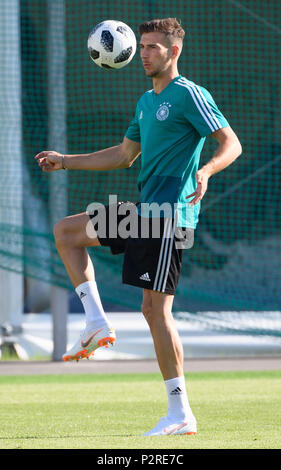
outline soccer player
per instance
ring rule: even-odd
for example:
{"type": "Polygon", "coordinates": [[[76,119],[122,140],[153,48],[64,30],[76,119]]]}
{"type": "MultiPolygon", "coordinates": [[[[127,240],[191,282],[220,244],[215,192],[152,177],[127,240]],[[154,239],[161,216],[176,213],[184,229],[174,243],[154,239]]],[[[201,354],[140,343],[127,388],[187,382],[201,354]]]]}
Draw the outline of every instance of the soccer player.
{"type": "MultiPolygon", "coordinates": [[[[239,140],[207,90],[179,74],[177,64],[182,48],[185,33],[178,21],[172,17],[143,23],[140,27],[140,54],[146,76],[152,78],[153,88],[143,94],[137,103],[135,116],[130,124],[121,144],[88,154],[74,155],[63,155],[54,151],[43,151],[35,157],[44,172],[64,169],[73,170],[93,170],[98,171],[130,167],[141,153],[141,169],[138,180],[140,195],[139,204],[127,203],[127,208],[134,208],[137,220],[142,224],[149,223],[150,238],[141,236],[124,238],[118,236],[112,238],[108,232],[99,237],[93,214],[86,213],[65,217],[54,228],[56,246],[74,287],[84,306],[86,326],[76,344],[63,357],[64,361],[89,357],[98,347],[115,342],[115,334],[103,309],[96,284],[94,268],[86,247],[109,246],[113,254],[124,252],[123,282],[143,289],[142,311],[148,323],[153,339],[157,360],[166,386],[168,401],[167,414],[146,435],[196,434],[197,430],[196,420],[190,407],[186,389],[183,366],[183,349],[172,314],[172,307],[181,267],[183,248],[177,246],[177,239],[189,239],[197,224],[201,200],[206,192],[209,178],[229,165],[242,153],[239,140]],[[199,170],[200,154],[206,137],[211,135],[219,143],[213,157],[199,170]],[[170,216],[157,212],[142,210],[150,206],[161,207],[163,203],[174,208],[170,216]],[[156,219],[160,225],[160,237],[151,236],[151,225],[156,219]]],[[[124,203],[118,202],[118,221],[122,220],[120,209],[124,203]]]]}

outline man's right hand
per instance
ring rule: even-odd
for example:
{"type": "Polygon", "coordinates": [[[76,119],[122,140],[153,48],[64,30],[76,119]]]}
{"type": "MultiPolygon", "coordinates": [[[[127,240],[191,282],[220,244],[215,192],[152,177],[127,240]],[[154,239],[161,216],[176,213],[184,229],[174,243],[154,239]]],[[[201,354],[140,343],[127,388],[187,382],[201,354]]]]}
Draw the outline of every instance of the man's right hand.
{"type": "Polygon", "coordinates": [[[49,172],[62,169],[62,159],[63,155],[57,152],[53,151],[43,151],[39,153],[34,157],[36,159],[39,166],[44,172],[49,172]]]}

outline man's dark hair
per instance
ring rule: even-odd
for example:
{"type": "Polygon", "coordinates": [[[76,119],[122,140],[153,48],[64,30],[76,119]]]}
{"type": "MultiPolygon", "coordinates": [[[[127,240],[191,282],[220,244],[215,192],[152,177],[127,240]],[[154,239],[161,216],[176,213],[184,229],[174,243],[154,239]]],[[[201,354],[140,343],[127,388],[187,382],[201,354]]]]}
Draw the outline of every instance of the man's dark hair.
{"type": "Polygon", "coordinates": [[[166,35],[167,38],[171,40],[175,38],[176,39],[184,40],[185,32],[181,26],[179,21],[175,18],[165,18],[163,19],[156,19],[142,23],[139,27],[139,32],[141,36],[143,33],[156,32],[160,32],[166,35]]]}

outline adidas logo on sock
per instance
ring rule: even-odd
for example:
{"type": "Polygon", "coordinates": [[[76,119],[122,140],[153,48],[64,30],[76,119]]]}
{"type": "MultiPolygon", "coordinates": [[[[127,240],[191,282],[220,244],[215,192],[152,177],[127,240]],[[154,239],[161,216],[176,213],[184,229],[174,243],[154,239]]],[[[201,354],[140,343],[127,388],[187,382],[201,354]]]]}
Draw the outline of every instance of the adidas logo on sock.
{"type": "Polygon", "coordinates": [[[145,273],[138,278],[142,280],[148,281],[150,282],[151,280],[149,276],[149,273],[147,272],[145,273]]]}
{"type": "Polygon", "coordinates": [[[86,296],[86,293],[82,292],[80,294],[80,299],[81,299],[86,296]]]}
{"type": "Polygon", "coordinates": [[[170,394],[173,395],[178,395],[183,393],[181,389],[179,388],[181,387],[178,387],[172,391],[171,392],[170,394]]]}

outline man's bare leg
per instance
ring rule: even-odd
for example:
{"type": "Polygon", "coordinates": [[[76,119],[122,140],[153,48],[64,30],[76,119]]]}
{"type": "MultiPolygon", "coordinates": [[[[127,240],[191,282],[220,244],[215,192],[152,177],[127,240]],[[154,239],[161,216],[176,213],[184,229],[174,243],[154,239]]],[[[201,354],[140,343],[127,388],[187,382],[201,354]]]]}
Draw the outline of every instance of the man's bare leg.
{"type": "Polygon", "coordinates": [[[54,233],[57,249],[72,283],[75,289],[79,285],[87,281],[95,280],[95,274],[93,265],[87,251],[87,247],[101,246],[93,227],[89,233],[89,216],[85,213],[70,216],[63,219],[54,226],[54,233]]]}
{"type": "Polygon", "coordinates": [[[164,420],[160,421],[154,429],[145,435],[162,435],[164,429],[175,429],[184,423],[188,423],[176,430],[176,433],[192,434],[196,434],[196,422],[189,404],[185,383],[183,364],[184,357],[182,344],[178,333],[172,313],[172,308],[174,296],[154,291],[143,289],[143,300],[142,311],[148,323],[152,336],[159,367],[165,383],[168,399],[168,411],[164,420]]]}
{"type": "Polygon", "coordinates": [[[63,356],[63,360],[78,360],[84,357],[88,357],[100,346],[113,344],[115,340],[115,334],[109,323],[101,302],[95,278],[94,267],[86,248],[100,245],[95,231],[90,221],[89,216],[85,213],[67,217],[61,220],[54,228],[54,233],[57,249],[76,292],[82,303],[85,311],[86,327],[81,337],[67,353],[63,356]]]}
{"type": "Polygon", "coordinates": [[[153,338],[156,355],[161,372],[165,381],[181,375],[183,375],[183,347],[178,333],[176,327],[174,319],[172,315],[172,308],[174,297],[173,295],[163,294],[159,292],[143,289],[143,300],[142,311],[148,323],[153,338]]]}

